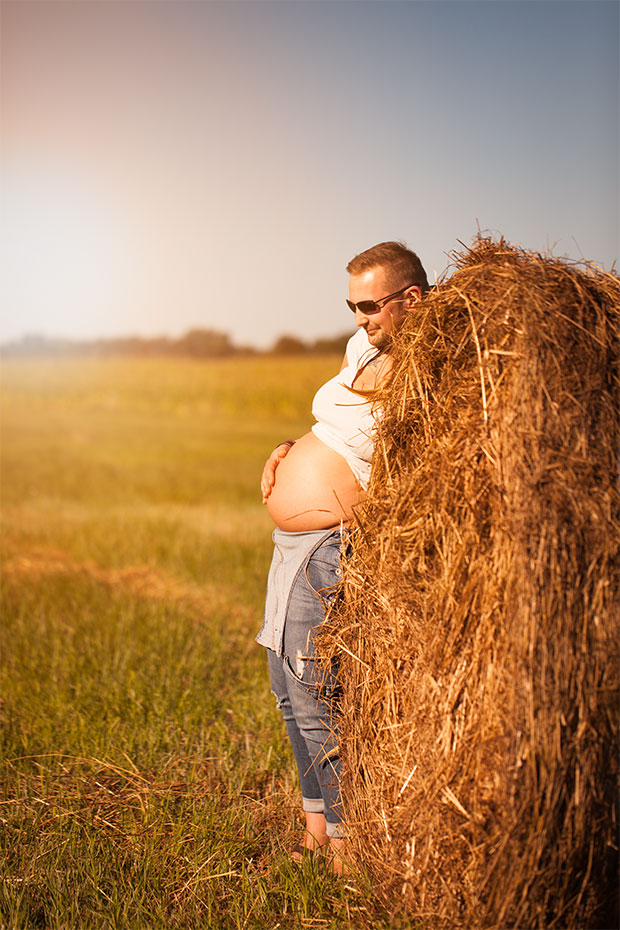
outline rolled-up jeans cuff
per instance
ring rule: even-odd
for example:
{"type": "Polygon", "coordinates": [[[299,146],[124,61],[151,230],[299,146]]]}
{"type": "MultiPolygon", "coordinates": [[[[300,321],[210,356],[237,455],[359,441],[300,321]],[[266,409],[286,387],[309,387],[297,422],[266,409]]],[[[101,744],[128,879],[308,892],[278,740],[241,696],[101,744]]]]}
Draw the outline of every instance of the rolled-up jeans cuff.
{"type": "Polygon", "coordinates": [[[315,813],[324,813],[324,803],[323,798],[311,799],[302,796],[302,808],[304,812],[315,813]]]}
{"type": "Polygon", "coordinates": [[[339,822],[338,823],[334,823],[327,821],[326,824],[326,833],[328,837],[336,839],[344,839],[346,835],[345,829],[343,824],[339,822]]]}

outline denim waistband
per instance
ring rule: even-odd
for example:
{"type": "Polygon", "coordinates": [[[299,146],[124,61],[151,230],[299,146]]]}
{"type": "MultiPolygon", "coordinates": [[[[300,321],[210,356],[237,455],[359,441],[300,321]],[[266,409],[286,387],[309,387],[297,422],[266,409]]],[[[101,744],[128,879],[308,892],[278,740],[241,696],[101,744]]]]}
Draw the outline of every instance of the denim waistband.
{"type": "Polygon", "coordinates": [[[313,553],[332,535],[341,538],[341,527],[327,529],[299,532],[290,532],[276,528],[273,533],[274,551],[267,582],[267,590],[263,623],[255,642],[272,650],[278,655],[282,655],[284,628],[290,593],[298,574],[307,564],[313,553]]]}

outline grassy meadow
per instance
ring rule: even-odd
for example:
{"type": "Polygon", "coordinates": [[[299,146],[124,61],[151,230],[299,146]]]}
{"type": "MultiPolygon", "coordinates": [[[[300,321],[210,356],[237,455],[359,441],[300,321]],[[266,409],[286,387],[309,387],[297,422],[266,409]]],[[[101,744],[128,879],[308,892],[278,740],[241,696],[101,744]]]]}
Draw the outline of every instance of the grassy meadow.
{"type": "Polygon", "coordinates": [[[294,866],[287,852],[302,834],[294,763],[269,688],[263,650],[253,642],[261,621],[272,526],[257,489],[262,463],[277,440],[303,434],[310,426],[310,401],[316,387],[339,367],[339,357],[300,359],[250,359],[203,362],[183,360],[4,360],[2,367],[2,658],[0,834],[1,838],[0,925],[4,928],[319,928],[397,926],[376,907],[364,879],[348,885],[314,862],[294,866]]]}

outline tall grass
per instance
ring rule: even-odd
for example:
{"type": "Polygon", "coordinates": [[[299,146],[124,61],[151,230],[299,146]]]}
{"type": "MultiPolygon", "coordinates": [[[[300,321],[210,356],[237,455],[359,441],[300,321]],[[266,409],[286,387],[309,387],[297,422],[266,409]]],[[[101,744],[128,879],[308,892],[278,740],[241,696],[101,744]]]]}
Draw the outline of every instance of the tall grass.
{"type": "Polygon", "coordinates": [[[275,442],[307,431],[312,391],[338,368],[339,358],[236,360],[211,363],[165,360],[4,362],[3,371],[2,444],[2,563],[1,845],[0,924],[7,928],[137,928],[394,927],[399,921],[380,913],[362,879],[352,888],[312,861],[295,867],[287,853],[301,831],[295,768],[268,686],[264,653],[253,641],[260,623],[272,523],[260,502],[258,480],[263,461],[275,442]]]}

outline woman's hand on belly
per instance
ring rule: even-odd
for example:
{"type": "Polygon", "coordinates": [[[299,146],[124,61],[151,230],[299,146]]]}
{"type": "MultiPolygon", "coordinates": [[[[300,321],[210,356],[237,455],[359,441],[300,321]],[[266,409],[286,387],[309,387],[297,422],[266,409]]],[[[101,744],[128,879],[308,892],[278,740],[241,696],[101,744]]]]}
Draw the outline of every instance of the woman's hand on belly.
{"type": "Polygon", "coordinates": [[[353,515],[353,508],[364,496],[346,460],[319,440],[313,433],[309,432],[294,444],[279,460],[276,474],[274,469],[275,482],[267,499],[267,504],[271,517],[281,529],[291,531],[303,531],[337,526],[341,521],[349,522],[353,515]]]}
{"type": "Polygon", "coordinates": [[[293,440],[286,440],[279,444],[273,451],[266,462],[262,473],[261,482],[262,502],[265,504],[272,491],[275,482],[276,470],[281,461],[282,461],[295,443],[293,440]]]}

